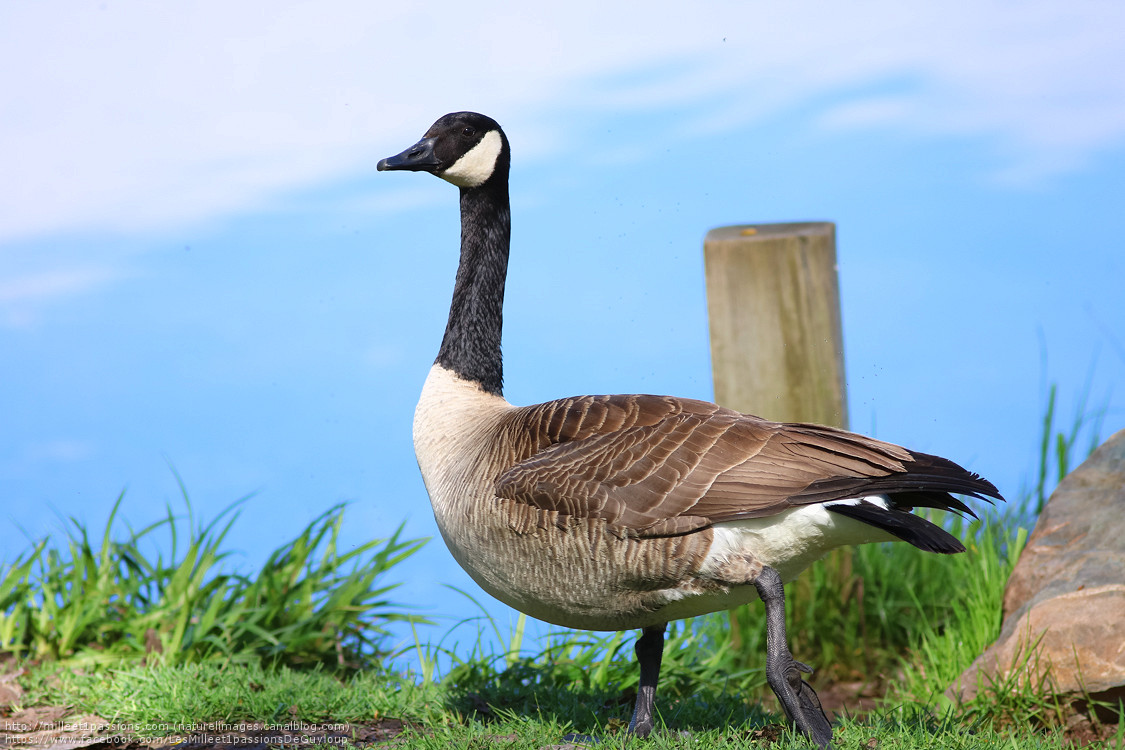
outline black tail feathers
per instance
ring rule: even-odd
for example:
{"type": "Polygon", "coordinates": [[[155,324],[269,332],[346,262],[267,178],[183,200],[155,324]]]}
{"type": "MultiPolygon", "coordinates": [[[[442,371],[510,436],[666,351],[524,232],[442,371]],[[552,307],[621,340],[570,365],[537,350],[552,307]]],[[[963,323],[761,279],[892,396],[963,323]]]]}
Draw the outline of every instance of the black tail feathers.
{"type": "Polygon", "coordinates": [[[828,510],[879,528],[925,551],[946,554],[964,552],[965,548],[959,540],[936,524],[893,505],[888,509],[864,500],[851,504],[825,504],[828,510]]]}

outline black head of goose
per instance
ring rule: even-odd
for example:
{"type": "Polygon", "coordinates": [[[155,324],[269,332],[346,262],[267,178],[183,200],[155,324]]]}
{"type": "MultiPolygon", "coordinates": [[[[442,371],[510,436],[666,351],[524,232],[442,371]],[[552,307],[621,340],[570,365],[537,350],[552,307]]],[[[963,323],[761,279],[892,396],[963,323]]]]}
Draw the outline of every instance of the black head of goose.
{"type": "Polygon", "coordinates": [[[774,423],[697,400],[647,395],[578,396],[526,407],[511,406],[502,396],[501,327],[510,233],[508,186],[509,140],[495,121],[477,113],[459,112],[441,117],[414,147],[378,163],[378,170],[428,171],[460,187],[461,252],[447,328],[417,406],[414,423],[415,450],[440,531],[454,557],[488,593],[528,615],[562,626],[596,630],[644,629],[636,647],[642,677],[629,730],[642,737],[654,728],[653,706],[666,624],[671,620],[729,608],[761,597],[766,607],[768,680],[793,724],[819,746],[829,747],[832,732],[814,691],[799,675],[812,670],[794,659],[786,645],[783,584],[835,546],[899,539],[934,553],[962,552],[962,544],[940,527],[910,512],[915,506],[972,513],[952,492],[983,499],[1001,498],[994,485],[950,461],[841,430],[816,425],[774,423]]]}

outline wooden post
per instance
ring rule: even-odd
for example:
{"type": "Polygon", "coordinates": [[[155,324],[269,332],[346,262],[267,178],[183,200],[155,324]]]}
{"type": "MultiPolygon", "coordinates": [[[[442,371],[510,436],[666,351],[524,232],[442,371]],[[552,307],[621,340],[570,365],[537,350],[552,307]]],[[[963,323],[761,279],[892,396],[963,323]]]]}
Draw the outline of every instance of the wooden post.
{"type": "Polygon", "coordinates": [[[715,401],[721,405],[772,420],[810,422],[847,428],[848,424],[841,321],[835,251],[835,225],[829,222],[727,226],[709,231],[704,248],[715,401]]]}

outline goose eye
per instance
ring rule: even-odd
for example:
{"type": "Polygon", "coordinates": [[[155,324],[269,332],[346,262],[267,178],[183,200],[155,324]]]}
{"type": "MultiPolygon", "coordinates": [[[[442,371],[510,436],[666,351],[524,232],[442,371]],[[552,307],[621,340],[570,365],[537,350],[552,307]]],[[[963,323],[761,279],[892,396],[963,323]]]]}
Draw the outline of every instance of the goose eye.
{"type": "Polygon", "coordinates": [[[475,135],[475,129],[471,126],[466,126],[462,131],[462,135],[468,137],[475,135]]]}

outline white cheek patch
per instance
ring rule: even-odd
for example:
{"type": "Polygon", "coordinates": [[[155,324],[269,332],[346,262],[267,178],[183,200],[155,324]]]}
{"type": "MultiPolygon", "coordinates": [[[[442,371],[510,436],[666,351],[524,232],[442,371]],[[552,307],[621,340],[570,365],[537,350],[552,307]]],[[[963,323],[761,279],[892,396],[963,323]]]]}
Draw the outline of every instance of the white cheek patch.
{"type": "Polygon", "coordinates": [[[480,142],[438,176],[459,187],[471,188],[479,186],[489,179],[493,173],[502,149],[502,142],[499,132],[491,130],[482,138],[480,142]]]}

